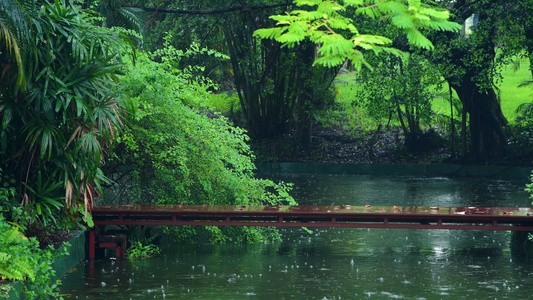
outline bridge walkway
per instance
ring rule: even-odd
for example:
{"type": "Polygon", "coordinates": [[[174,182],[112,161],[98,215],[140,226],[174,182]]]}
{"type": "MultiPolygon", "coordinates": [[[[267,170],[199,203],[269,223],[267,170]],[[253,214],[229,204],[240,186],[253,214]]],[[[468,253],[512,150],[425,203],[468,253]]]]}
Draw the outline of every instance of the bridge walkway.
{"type": "MultiPolygon", "coordinates": [[[[212,226],[265,226],[288,227],[323,227],[431,229],[484,230],[533,231],[533,213],[532,208],[524,207],[455,207],[369,206],[353,206],[349,205],[335,206],[270,206],[248,205],[165,205],[133,204],[131,205],[95,205],[92,210],[95,227],[106,225],[158,225],[177,226],[190,225],[197,226],[201,225],[212,226]]],[[[119,238],[115,244],[111,241],[99,243],[100,238],[94,229],[90,231],[89,244],[90,257],[94,258],[95,247],[115,247],[119,256],[118,248],[125,249],[125,239],[119,238]]]]}

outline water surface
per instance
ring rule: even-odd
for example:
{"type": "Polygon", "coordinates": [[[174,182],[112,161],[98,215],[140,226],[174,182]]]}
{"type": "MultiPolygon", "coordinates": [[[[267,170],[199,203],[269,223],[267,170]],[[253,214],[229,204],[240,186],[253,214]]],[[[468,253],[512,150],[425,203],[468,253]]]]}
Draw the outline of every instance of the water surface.
{"type": "MultiPolygon", "coordinates": [[[[530,283],[533,272],[533,264],[530,258],[512,256],[509,247],[509,234],[505,232],[444,230],[370,229],[317,228],[310,234],[299,228],[280,229],[284,238],[281,242],[249,245],[236,244],[214,245],[172,245],[167,247],[162,256],[144,260],[119,260],[107,259],[81,265],[64,279],[62,289],[65,299],[204,299],[528,299],[533,293],[533,287],[530,283]]],[[[379,177],[348,175],[303,175],[284,174],[271,177],[295,183],[293,196],[302,204],[328,205],[439,206],[529,206],[528,196],[523,190],[525,182],[481,179],[463,179],[412,177],[379,177]]]]}

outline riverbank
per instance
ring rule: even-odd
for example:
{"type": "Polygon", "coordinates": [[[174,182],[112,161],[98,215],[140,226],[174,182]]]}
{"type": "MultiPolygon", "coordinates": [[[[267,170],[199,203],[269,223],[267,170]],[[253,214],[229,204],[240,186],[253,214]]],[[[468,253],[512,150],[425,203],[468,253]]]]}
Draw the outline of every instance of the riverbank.
{"type": "MultiPolygon", "coordinates": [[[[430,165],[434,164],[445,165],[477,165],[472,158],[460,156],[460,137],[455,137],[453,152],[450,137],[444,137],[434,131],[423,133],[422,144],[417,152],[409,152],[405,148],[401,131],[392,129],[388,131],[380,132],[353,133],[339,128],[327,128],[316,125],[313,131],[312,146],[308,149],[301,149],[298,144],[294,135],[290,134],[268,139],[252,140],[251,146],[257,158],[256,161],[261,163],[266,162],[330,163],[347,164],[413,164],[430,165]]],[[[482,165],[505,166],[530,166],[533,170],[533,152],[528,149],[515,149],[509,145],[508,155],[500,160],[488,162],[482,165]]]]}

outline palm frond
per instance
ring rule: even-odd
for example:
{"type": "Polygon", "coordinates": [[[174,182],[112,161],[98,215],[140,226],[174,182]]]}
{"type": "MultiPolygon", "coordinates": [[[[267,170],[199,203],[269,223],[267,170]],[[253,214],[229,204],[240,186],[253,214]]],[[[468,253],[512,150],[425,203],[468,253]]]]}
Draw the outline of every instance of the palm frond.
{"type": "MultiPolygon", "coordinates": [[[[0,55],[5,52],[9,55],[17,67],[16,86],[24,91],[30,79],[32,70],[36,66],[31,62],[34,60],[36,52],[32,27],[39,27],[40,21],[36,12],[36,6],[35,1],[26,1],[4,0],[0,2],[0,55]]],[[[2,81],[7,81],[5,70],[1,70],[2,81]]]]}
{"type": "Polygon", "coordinates": [[[102,25],[105,27],[122,27],[126,29],[130,29],[142,33],[142,31],[144,20],[143,15],[144,17],[145,12],[139,8],[123,7],[119,6],[117,1],[110,0],[112,1],[100,1],[99,3],[98,12],[104,17],[104,21],[102,25]]]}

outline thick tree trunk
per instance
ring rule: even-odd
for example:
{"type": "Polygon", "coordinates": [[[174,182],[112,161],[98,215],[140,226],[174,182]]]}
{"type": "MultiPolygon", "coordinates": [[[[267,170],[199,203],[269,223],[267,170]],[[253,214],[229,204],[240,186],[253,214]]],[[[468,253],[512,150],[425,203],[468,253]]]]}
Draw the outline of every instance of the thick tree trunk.
{"type": "Polygon", "coordinates": [[[481,91],[479,87],[471,80],[472,76],[467,73],[463,78],[459,85],[452,84],[469,116],[470,138],[470,155],[473,160],[479,162],[483,162],[501,158],[505,155],[507,142],[507,137],[502,128],[507,125],[507,121],[502,112],[501,107],[494,89],[490,88],[485,91],[481,91]]]}
{"type": "Polygon", "coordinates": [[[473,34],[467,35],[445,32],[436,34],[432,42],[439,45],[436,53],[431,53],[431,58],[440,68],[447,81],[457,93],[463,105],[463,123],[467,113],[469,117],[469,127],[470,135],[468,153],[463,153],[467,158],[479,163],[494,161],[502,158],[506,153],[507,137],[503,129],[507,125],[507,121],[502,112],[496,93],[492,87],[494,76],[496,52],[495,45],[500,39],[495,38],[502,33],[498,17],[493,10],[496,5],[503,5],[506,1],[468,1],[460,0],[454,2],[450,10],[455,22],[464,23],[466,19],[474,13],[478,16],[476,25],[471,28],[473,34]]]}

